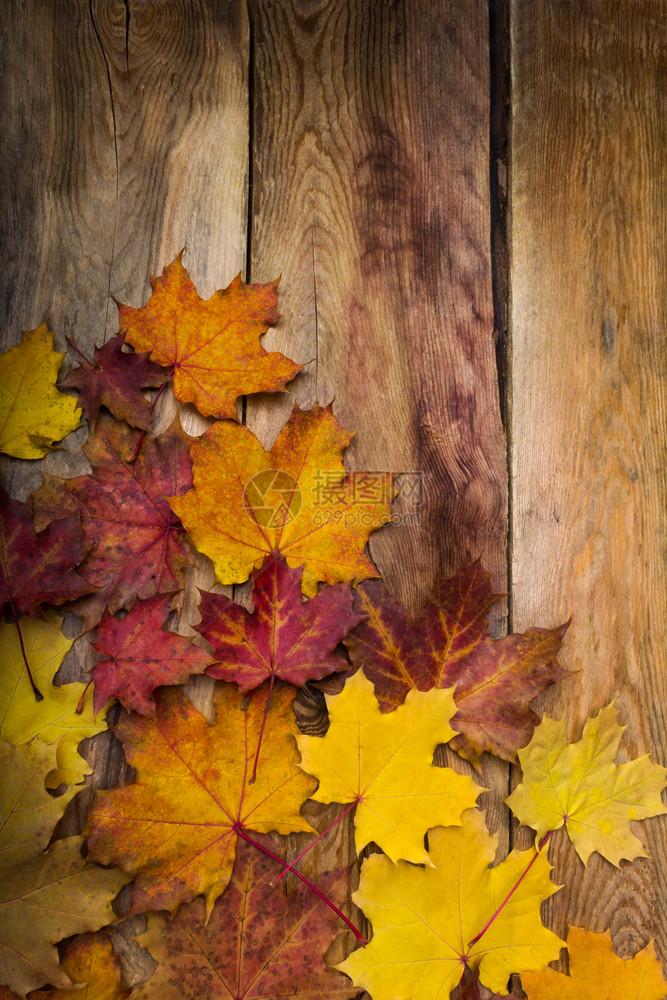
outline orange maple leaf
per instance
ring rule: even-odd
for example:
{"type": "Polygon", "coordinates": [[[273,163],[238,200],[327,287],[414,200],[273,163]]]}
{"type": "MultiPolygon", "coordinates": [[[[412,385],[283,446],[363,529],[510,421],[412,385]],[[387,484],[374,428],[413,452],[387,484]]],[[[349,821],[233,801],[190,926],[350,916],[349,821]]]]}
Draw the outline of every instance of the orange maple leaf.
{"type": "Polygon", "coordinates": [[[123,744],[128,763],[138,771],[135,783],[98,794],[88,820],[89,858],[108,864],[115,857],[122,869],[135,875],[131,907],[133,913],[164,909],[174,912],[180,903],[205,893],[208,914],[231,878],[237,838],[243,828],[262,833],[313,831],[298,811],[317,783],[301,771],[295,740],[296,726],[292,710],[293,688],[275,690],[263,737],[266,760],[252,785],[247,784],[262,722],[263,700],[253,699],[246,711],[241,711],[242,697],[232,685],[217,683],[214,695],[216,723],[210,726],[176,687],[159,689],[155,719],[124,713],[115,731],[123,744]]]}
{"type": "Polygon", "coordinates": [[[530,1000],[577,1000],[584,997],[588,1000],[662,1000],[667,992],[667,984],[663,978],[661,963],[657,956],[652,942],[630,959],[622,960],[613,951],[611,938],[608,932],[597,934],[581,928],[571,927],[567,939],[570,972],[568,976],[550,969],[522,974],[522,985],[530,1000]]]}
{"type": "Polygon", "coordinates": [[[238,275],[226,289],[216,291],[207,301],[200,298],[182,262],[180,253],[158,278],[151,278],[152,294],[147,304],[139,309],[119,303],[121,332],[125,332],[127,341],[138,351],[150,353],[151,360],[173,370],[175,397],[181,403],[192,402],[203,416],[236,417],[235,399],[242,394],[279,390],[303,368],[278,352],[267,353],[259,342],[260,337],[281,318],[276,308],[278,281],[246,285],[238,275]]]}
{"type": "Polygon", "coordinates": [[[168,501],[184,524],[194,545],[213,560],[219,582],[227,584],[244,582],[274,549],[279,550],[291,568],[303,565],[302,590],[309,598],[317,594],[317,582],[336,583],[379,575],[363,551],[368,535],[390,519],[391,481],[388,473],[357,473],[348,478],[341,458],[352,436],[339,425],[330,406],[302,411],[296,406],[269,453],[244,426],[228,421],[213,424],[204,435],[190,442],[194,488],[184,495],[168,501]]]}

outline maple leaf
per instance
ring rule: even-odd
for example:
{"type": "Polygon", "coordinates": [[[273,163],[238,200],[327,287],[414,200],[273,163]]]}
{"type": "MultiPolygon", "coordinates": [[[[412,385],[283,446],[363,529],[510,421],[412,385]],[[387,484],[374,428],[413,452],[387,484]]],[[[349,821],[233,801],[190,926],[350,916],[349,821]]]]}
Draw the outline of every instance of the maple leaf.
{"type": "Polygon", "coordinates": [[[199,608],[203,620],[195,628],[212,646],[217,663],[205,671],[212,677],[236,683],[242,692],[252,690],[269,678],[279,678],[297,686],[349,668],[347,661],[333,651],[340,641],[362,618],[352,611],[351,583],[346,583],[324,588],[312,599],[303,602],[301,591],[302,569],[290,569],[284,558],[275,552],[266,558],[260,570],[253,573],[254,586],[253,593],[254,613],[250,613],[221,594],[202,592],[199,608]]]}
{"type": "Polygon", "coordinates": [[[64,354],[56,352],[53,345],[53,335],[44,323],[34,330],[24,332],[21,343],[0,356],[0,451],[17,458],[28,459],[40,459],[53,450],[57,442],[80,425],[80,411],[75,400],[57,390],[55,383],[64,354]]]}
{"type": "Polygon", "coordinates": [[[349,976],[357,986],[367,990],[375,1000],[426,1000],[446,996],[459,981],[466,965],[479,968],[480,982],[493,991],[505,993],[510,973],[543,968],[558,956],[563,942],[541,924],[540,903],[558,890],[549,880],[550,867],[545,854],[513,851],[504,862],[491,868],[498,838],[488,835],[482,812],[469,809],[463,816],[463,826],[433,829],[429,834],[430,865],[423,868],[402,861],[395,865],[386,857],[375,854],[363,862],[359,889],[352,897],[373,925],[373,938],[367,946],[352,953],[338,968],[349,976]],[[532,853],[535,863],[489,928],[475,940],[526,869],[526,858],[532,853]]]}
{"type": "Polygon", "coordinates": [[[281,318],[276,309],[278,282],[246,285],[238,275],[226,289],[217,291],[206,301],[199,297],[179,255],[158,278],[151,278],[152,294],[146,306],[136,309],[119,303],[120,324],[130,342],[137,350],[149,352],[152,360],[173,370],[175,397],[181,403],[193,402],[201,414],[220,418],[236,416],[235,399],[242,394],[280,390],[303,368],[278,352],[267,353],[259,342],[261,336],[281,318]]]}
{"type": "Polygon", "coordinates": [[[120,962],[113,950],[109,935],[104,932],[82,934],[73,940],[67,949],[61,961],[62,968],[75,986],[81,984],[82,988],[75,992],[71,989],[53,989],[42,993],[29,1000],[125,1000],[130,996],[131,990],[120,987],[121,970],[120,962]]]}
{"type": "MultiPolygon", "coordinates": [[[[304,602],[301,593],[302,569],[292,570],[278,553],[273,552],[264,562],[260,570],[254,573],[254,613],[250,614],[223,595],[201,592],[200,612],[203,621],[195,627],[212,646],[217,663],[206,671],[209,676],[237,683],[242,693],[252,690],[269,678],[270,684],[266,704],[267,712],[274,682],[278,678],[298,686],[350,667],[345,659],[333,652],[337,644],[360,619],[353,611],[350,582],[325,588],[313,598],[304,602]]],[[[252,777],[254,781],[260,748],[258,744],[252,777]]]]}
{"type": "Polygon", "coordinates": [[[87,548],[83,538],[78,513],[65,516],[60,511],[60,517],[36,535],[30,505],[13,500],[0,489],[0,613],[9,605],[16,616],[20,614],[38,617],[42,603],[58,605],[75,599],[94,590],[94,586],[73,572],[84,558],[87,548]]]}
{"type": "Polygon", "coordinates": [[[142,389],[149,387],[161,387],[170,377],[162,367],[150,361],[147,355],[135,352],[129,353],[122,350],[125,340],[124,333],[112,338],[101,348],[95,348],[92,363],[75,347],[83,362],[59,380],[59,387],[78,390],[80,397],[80,404],[90,424],[91,430],[95,429],[101,405],[106,406],[114,416],[134,427],[150,430],[150,405],[143,396],[142,389]]]}
{"type": "Polygon", "coordinates": [[[45,792],[44,777],[55,767],[56,755],[56,746],[36,741],[15,748],[0,739],[0,762],[5,780],[0,785],[0,870],[6,874],[5,858],[12,852],[20,856],[23,850],[31,851],[33,846],[40,852],[45,849],[53,830],[76,791],[72,786],[62,795],[56,797],[45,792]]]}
{"type": "Polygon", "coordinates": [[[453,749],[478,767],[481,753],[487,751],[509,761],[515,761],[517,748],[527,743],[539,718],[529,707],[531,701],[552,684],[569,674],[555,661],[567,624],[554,629],[531,628],[524,633],[491,640],[485,611],[498,598],[492,593],[489,577],[478,561],[460,571],[451,579],[437,583],[433,597],[414,622],[406,610],[389,595],[382,581],[369,581],[356,587],[355,609],[368,617],[344,640],[353,665],[361,666],[373,683],[382,711],[389,711],[402,703],[407,692],[414,687],[422,691],[456,685],[455,698],[458,710],[453,726],[461,731],[452,742],[453,749]]]}
{"type": "Polygon", "coordinates": [[[126,709],[149,715],[155,715],[154,689],[159,686],[187,682],[191,674],[201,673],[214,659],[205,649],[192,644],[192,640],[163,628],[169,614],[172,595],[157,595],[147,601],[137,602],[124,619],[118,620],[105,612],[99,627],[99,637],[93,648],[106,657],[92,668],[91,674],[95,684],[94,706],[97,713],[109,697],[116,697],[126,709]]]}
{"type": "Polygon", "coordinates": [[[629,821],[665,814],[667,810],[660,798],[666,784],[667,768],[651,763],[648,755],[620,765],[613,763],[625,728],[618,725],[616,708],[613,702],[586,722],[581,740],[573,744],[567,744],[564,722],[544,718],[527,747],[518,752],[524,779],[506,801],[521,823],[535,830],[538,838],[565,825],[577,853],[585,864],[595,850],[617,867],[621,860],[647,856],[641,842],[632,832],[629,821]]]}
{"type": "Polygon", "coordinates": [[[567,943],[569,955],[570,976],[566,976],[551,969],[522,975],[522,986],[530,1000],[579,1000],[584,997],[588,1000],[663,1000],[667,991],[667,984],[663,978],[662,967],[651,942],[632,959],[623,960],[614,954],[609,932],[598,934],[572,926],[569,931],[567,943]]]}
{"type": "Polygon", "coordinates": [[[325,737],[297,736],[303,770],[319,779],[319,787],[312,797],[322,803],[355,803],[355,837],[357,853],[373,840],[394,861],[402,859],[425,864],[431,864],[423,839],[428,829],[440,825],[460,824],[462,812],[474,805],[481,788],[468,776],[459,775],[449,768],[437,768],[431,763],[437,745],[447,742],[455,734],[448,721],[456,712],[451,689],[426,692],[410,691],[403,705],[391,714],[381,714],[370,682],[360,672],[348,679],[340,695],[326,695],[330,724],[325,737]]]}
{"type": "Polygon", "coordinates": [[[60,512],[75,512],[80,515],[85,539],[90,550],[79,570],[100,591],[72,609],[85,617],[89,627],[98,622],[106,603],[111,613],[131,605],[137,597],[146,599],[158,593],[170,593],[182,588],[184,568],[194,564],[194,557],[184,538],[184,529],[169,507],[164,495],[180,494],[191,486],[191,472],[186,439],[176,420],[161,438],[147,438],[135,463],[127,461],[137,439],[137,432],[102,414],[95,431],[83,449],[93,468],[93,475],[64,480],[49,475],[34,497],[35,518],[39,526],[49,522],[60,512]]]}
{"type": "Polygon", "coordinates": [[[26,653],[31,664],[34,679],[44,698],[36,703],[24,665],[18,632],[10,623],[0,623],[0,737],[13,745],[23,744],[36,737],[49,744],[56,744],[56,768],[46,776],[46,787],[55,789],[62,783],[80,783],[93,770],[76,750],[81,741],[106,729],[106,722],[94,720],[92,697],[85,700],[77,712],[86,686],[77,682],[54,686],[53,678],[73,642],[62,635],[62,619],[54,612],[46,612],[44,619],[22,619],[20,623],[26,653]]]}
{"type": "Polygon", "coordinates": [[[267,761],[253,785],[246,785],[249,763],[255,751],[262,715],[261,705],[253,700],[245,712],[240,710],[241,697],[231,685],[217,684],[214,694],[216,725],[210,726],[177,688],[161,688],[156,694],[156,719],[123,715],[114,730],[123,743],[127,760],[137,771],[136,783],[98,794],[88,820],[90,857],[105,864],[115,863],[137,876],[132,895],[132,912],[160,909],[174,910],[182,902],[204,892],[208,914],[231,876],[237,836],[241,829],[284,833],[313,830],[298,811],[316,784],[297,767],[298,755],[294,739],[296,729],[291,705],[294,694],[287,688],[276,689],[264,736],[267,761]]]}
{"type": "MultiPolygon", "coordinates": [[[[276,862],[245,843],[240,843],[230,885],[214,908],[209,921],[205,924],[205,905],[200,899],[182,906],[175,917],[159,914],[148,915],[148,929],[137,941],[160,963],[152,978],[135,989],[132,1000],[194,1000],[204,996],[211,1000],[234,997],[240,1000],[271,1000],[288,997],[336,1000],[353,997],[358,993],[346,977],[328,967],[322,957],[335,936],[331,913],[317,896],[302,884],[288,897],[274,882],[280,870],[276,862]]],[[[340,902],[345,893],[347,881],[344,873],[334,872],[321,879],[321,888],[340,902]]]]}
{"type": "Polygon", "coordinates": [[[194,489],[170,503],[187,528],[194,544],[214,561],[218,581],[229,584],[243,582],[271,551],[278,548],[290,567],[303,566],[302,588],[307,597],[316,595],[318,581],[332,583],[378,575],[362,549],[371,532],[390,519],[390,498],[355,500],[341,458],[351,438],[339,425],[330,407],[302,411],[295,407],[287,424],[283,428],[269,453],[245,427],[227,420],[213,425],[190,445],[193,464],[194,489]]]}
{"type": "Polygon", "coordinates": [[[114,920],[111,901],[129,878],[122,872],[89,866],[80,855],[83,837],[73,837],[57,841],[44,853],[53,829],[76,790],[73,786],[56,799],[44,789],[44,777],[56,764],[56,746],[34,741],[17,749],[0,743],[0,764],[4,776],[0,794],[0,981],[21,995],[48,982],[64,987],[72,984],[60,967],[55,942],[70,935],[98,928],[114,920]]]}

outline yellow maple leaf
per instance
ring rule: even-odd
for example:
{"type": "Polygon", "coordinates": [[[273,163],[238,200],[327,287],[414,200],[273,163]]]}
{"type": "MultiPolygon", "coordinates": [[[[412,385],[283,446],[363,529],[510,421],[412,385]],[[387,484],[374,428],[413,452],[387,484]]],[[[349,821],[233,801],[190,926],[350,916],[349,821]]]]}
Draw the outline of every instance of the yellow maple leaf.
{"type": "Polygon", "coordinates": [[[79,426],[80,409],[75,399],[58,391],[55,383],[64,354],[54,351],[52,334],[44,323],[34,330],[24,332],[21,343],[0,356],[0,451],[21,459],[39,459],[52,451],[56,443],[79,426]]]}
{"type": "Polygon", "coordinates": [[[585,865],[594,850],[618,867],[621,859],[633,860],[647,855],[641,842],[632,832],[629,822],[667,813],[660,794],[666,785],[667,769],[651,762],[648,755],[620,765],[614,763],[624,728],[618,724],[616,707],[613,703],[586,721],[581,740],[572,744],[567,743],[564,722],[546,717],[536,729],[529,745],[518,752],[523,774],[522,782],[506,801],[521,823],[535,829],[539,841],[549,832],[565,825],[576,851],[585,865]]]}
{"type": "Polygon", "coordinates": [[[278,352],[266,353],[259,339],[281,317],[276,309],[278,281],[262,284],[245,284],[239,274],[226,289],[216,291],[207,301],[200,298],[179,256],[156,278],[151,278],[152,294],[147,304],[137,309],[119,303],[120,323],[129,343],[139,352],[150,352],[150,359],[173,370],[175,397],[181,403],[192,402],[203,416],[236,417],[235,400],[239,395],[267,391],[279,391],[303,368],[278,352]]]}
{"type": "Polygon", "coordinates": [[[132,990],[120,987],[121,969],[119,958],[114,952],[109,934],[102,932],[85,934],[75,938],[68,947],[62,959],[62,968],[74,984],[83,987],[75,992],[71,989],[54,989],[44,993],[34,1000],[126,1000],[132,990]]]}
{"type": "Polygon", "coordinates": [[[544,968],[557,957],[564,942],[540,923],[540,904],[558,889],[549,879],[550,867],[545,854],[540,854],[503,909],[476,943],[470,944],[482,930],[524,872],[535,851],[513,851],[505,861],[491,869],[498,838],[489,835],[481,812],[471,809],[463,815],[463,826],[433,829],[429,834],[429,851],[432,867],[418,867],[402,861],[395,865],[385,856],[374,855],[363,862],[359,889],[352,897],[373,925],[373,937],[369,944],[353,953],[337,967],[376,1000],[430,1000],[447,997],[459,981],[466,966],[478,967],[480,982],[495,992],[505,993],[511,973],[544,968]]]}
{"type": "Polygon", "coordinates": [[[46,788],[56,788],[62,783],[80,783],[92,769],[77,750],[81,741],[106,729],[105,714],[110,702],[95,720],[92,692],[85,698],[80,715],[76,711],[85,688],[85,684],[77,682],[54,686],[53,678],[73,643],[62,635],[62,619],[53,611],[48,611],[43,619],[21,618],[20,623],[23,639],[34,680],[44,699],[36,703],[24,664],[17,629],[13,623],[0,623],[0,736],[11,744],[17,746],[38,737],[47,744],[57,744],[56,767],[46,777],[46,788]]]}
{"type": "Polygon", "coordinates": [[[569,976],[550,969],[522,974],[522,986],[529,1000],[624,1000],[663,1000],[667,991],[667,984],[663,977],[662,966],[657,956],[652,942],[631,959],[622,960],[613,951],[611,937],[608,932],[598,934],[580,928],[570,927],[567,943],[569,954],[569,976]]]}
{"type": "MultiPolygon", "coordinates": [[[[316,595],[318,582],[335,583],[377,576],[377,572],[363,550],[370,533],[390,519],[390,487],[388,474],[375,474],[375,483],[365,482],[365,493],[353,488],[342,462],[342,455],[352,436],[341,428],[329,407],[301,411],[296,406],[269,453],[245,427],[229,420],[216,423],[203,435],[190,443],[195,488],[180,497],[169,498],[170,505],[183,522],[194,545],[213,560],[219,583],[243,583],[273,550],[279,550],[292,568],[303,565],[302,590],[309,597],[316,595]]],[[[372,474],[355,473],[357,486],[362,475],[372,479],[372,474]]]]}
{"type": "Polygon", "coordinates": [[[360,671],[348,679],[341,693],[327,697],[330,725],[325,737],[298,736],[297,740],[304,770],[319,779],[319,787],[311,798],[323,803],[355,803],[355,836],[357,853],[373,840],[393,861],[404,859],[417,863],[432,864],[424,845],[424,835],[430,828],[441,825],[460,824],[462,813],[474,805],[481,788],[468,776],[457,775],[452,769],[432,766],[433,754],[438,744],[448,742],[456,733],[448,723],[457,710],[453,697],[454,688],[426,691],[410,690],[403,705],[391,713],[381,714],[370,680],[360,671]]]}
{"type": "Polygon", "coordinates": [[[48,982],[63,988],[72,984],[61,968],[55,943],[70,935],[96,929],[114,920],[111,900],[130,878],[116,869],[102,869],[87,864],[81,856],[82,836],[57,841],[46,851],[53,829],[77,789],[71,786],[61,797],[54,797],[45,790],[44,777],[56,764],[56,746],[34,741],[17,749],[0,742],[0,767],[3,778],[0,788],[0,981],[21,995],[48,982]]]}
{"type": "Polygon", "coordinates": [[[55,763],[56,747],[36,741],[19,748],[14,748],[0,740],[0,764],[4,780],[0,784],[0,855],[3,859],[0,875],[4,872],[4,858],[8,852],[23,848],[31,839],[43,852],[55,826],[75,792],[76,788],[68,788],[62,796],[54,797],[46,792],[43,779],[55,763]]]}

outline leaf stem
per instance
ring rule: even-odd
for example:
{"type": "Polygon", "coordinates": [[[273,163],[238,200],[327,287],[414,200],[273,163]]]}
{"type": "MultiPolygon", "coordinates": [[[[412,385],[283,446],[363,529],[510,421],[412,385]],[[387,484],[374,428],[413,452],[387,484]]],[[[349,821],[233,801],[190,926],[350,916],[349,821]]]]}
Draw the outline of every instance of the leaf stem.
{"type": "Polygon", "coordinates": [[[36,686],[30,668],[25,648],[22,634],[17,613],[13,601],[9,601],[18,634],[22,654],[24,662],[36,702],[41,702],[44,697],[36,686]]]}
{"type": "Polygon", "coordinates": [[[87,692],[93,681],[92,677],[87,683],[82,693],[76,708],[75,710],[76,714],[82,714],[84,705],[84,700],[87,692]]]}
{"type": "Polygon", "coordinates": [[[146,433],[146,431],[142,429],[139,437],[135,447],[132,453],[128,459],[128,463],[131,463],[135,461],[138,455],[140,447],[142,443],[146,433]]]}
{"type": "Polygon", "coordinates": [[[76,352],[86,363],[92,367],[98,368],[100,366],[95,365],[75,344],[72,337],[68,334],[66,338],[70,345],[76,352]]]}
{"type": "MultiPolygon", "coordinates": [[[[164,389],[167,384],[166,380],[160,387],[149,409],[149,414],[152,415],[155,407],[164,389]]],[[[173,368],[169,375],[169,378],[173,378],[174,372],[173,368]]]]}
{"type": "Polygon", "coordinates": [[[260,750],[267,717],[270,705],[275,679],[275,673],[272,673],[267,697],[259,735],[252,774],[247,784],[253,784],[256,779],[257,769],[260,750]]]}
{"type": "Polygon", "coordinates": [[[356,799],[316,838],[288,865],[283,870],[276,881],[278,881],[288,872],[293,870],[293,866],[302,858],[336,825],[357,805],[356,799]]]}
{"type": "Polygon", "coordinates": [[[539,844],[535,854],[519,878],[498,908],[488,921],[479,934],[468,943],[468,949],[480,940],[496,919],[504,908],[527,875],[554,831],[550,830],[544,837],[539,844]]]}
{"type": "MultiPolygon", "coordinates": [[[[358,941],[362,944],[366,944],[367,940],[353,924],[335,905],[330,899],[326,896],[311,882],[299,872],[294,871],[294,874],[310,888],[347,926],[353,933],[358,941]]],[[[270,850],[251,838],[246,834],[238,823],[235,823],[233,828],[237,835],[256,848],[276,861],[284,867],[288,867],[284,861],[270,850]]]]}
{"type": "MultiPolygon", "coordinates": [[[[146,431],[142,429],[136,445],[131,455],[128,460],[128,464],[136,460],[142,443],[146,433],[146,431]]],[[[155,407],[167,383],[166,380],[159,389],[149,409],[149,415],[152,415],[155,407]]],[[[173,367],[169,377],[172,378],[175,370],[173,367]]]]}

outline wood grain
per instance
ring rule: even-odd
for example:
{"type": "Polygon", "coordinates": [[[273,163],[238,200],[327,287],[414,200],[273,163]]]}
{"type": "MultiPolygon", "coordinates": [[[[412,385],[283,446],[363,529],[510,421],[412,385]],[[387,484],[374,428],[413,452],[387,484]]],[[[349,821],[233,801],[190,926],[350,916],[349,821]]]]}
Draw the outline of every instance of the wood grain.
{"type": "MultiPolygon", "coordinates": [[[[348,455],[351,468],[420,473],[425,500],[418,510],[420,524],[390,525],[371,540],[371,553],[394,595],[415,612],[424,604],[438,570],[450,571],[481,555],[500,591],[505,591],[506,472],[493,344],[489,222],[488,140],[489,126],[488,31],[486,3],[476,0],[462,5],[424,0],[370,3],[252,0],[255,37],[252,256],[253,280],[283,275],[282,322],[270,337],[270,343],[307,365],[293,392],[302,408],[334,400],[334,411],[343,425],[357,433],[348,455]]],[[[265,441],[271,441],[291,404],[287,399],[283,411],[250,401],[247,422],[265,441]]]]}
{"type": "MultiPolygon", "coordinates": [[[[563,663],[581,672],[569,686],[559,686],[541,700],[550,713],[566,717],[572,737],[578,737],[584,717],[617,697],[622,721],[628,725],[622,752],[630,757],[649,751],[659,763],[667,763],[667,626],[666,491],[667,331],[665,142],[665,81],[667,73],[667,29],[662,2],[605,0],[513,0],[513,100],[511,210],[511,560],[513,628],[536,622],[552,625],[574,615],[563,663]]],[[[568,883],[547,907],[551,926],[563,935],[568,921],[598,930],[609,927],[620,954],[633,954],[652,936],[663,959],[667,958],[667,824],[662,817],[636,827],[653,859],[614,869],[596,856],[585,872],[564,837],[557,837],[555,881],[568,883]]]]}
{"type": "MultiPolygon", "coordinates": [[[[422,504],[399,500],[403,521],[374,535],[370,548],[392,592],[415,612],[428,595],[437,570],[448,572],[481,554],[498,590],[507,590],[506,450],[500,419],[493,325],[490,244],[504,223],[489,207],[489,27],[486,0],[32,0],[1,5],[4,44],[0,232],[6,252],[0,275],[5,347],[47,312],[59,345],[69,333],[86,352],[115,333],[118,323],[113,298],[141,306],[149,294],[148,280],[182,249],[199,294],[207,296],[242,270],[257,282],[280,274],[282,320],[264,339],[272,347],[308,365],[293,391],[280,398],[247,400],[247,425],[269,444],[295,399],[304,407],[331,400],[343,426],[358,432],[349,453],[350,468],[419,473],[422,504]]],[[[566,714],[573,738],[585,717],[618,695],[627,757],[649,752],[666,763],[665,689],[667,687],[666,583],[665,82],[667,78],[667,31],[662,0],[510,0],[512,26],[511,236],[512,233],[508,427],[512,483],[511,564],[513,628],[553,626],[574,614],[563,663],[581,673],[540,701],[552,714],[566,714]]],[[[619,872],[594,857],[585,871],[561,834],[553,843],[554,879],[566,884],[546,909],[551,926],[564,935],[567,922],[610,928],[619,954],[628,955],[653,936],[667,958],[667,822],[651,820],[638,828],[654,860],[625,865],[619,872]]],[[[63,450],[38,463],[1,460],[2,481],[15,496],[38,487],[42,471],[72,476],[86,471],[80,452],[84,429],[70,438],[63,450]]],[[[79,830],[94,789],[127,780],[122,754],[110,734],[89,742],[95,774],[66,817],[62,832],[79,830]]],[[[502,832],[499,855],[508,844],[506,765],[487,760],[483,779],[490,824],[502,832]]],[[[306,873],[352,860],[351,823],[341,823],[305,862],[306,873]]],[[[322,700],[313,691],[299,697],[301,724],[310,732],[322,731],[322,700]]],[[[195,615],[194,582],[211,586],[210,565],[190,581],[181,627],[186,632],[195,615]]],[[[78,677],[91,654],[84,639],[64,666],[63,679],[78,677]]],[[[310,821],[322,830],[339,810],[312,805],[310,821]]],[[[210,680],[199,678],[188,690],[205,711],[210,680]]],[[[183,414],[187,430],[198,433],[206,425],[191,409],[183,414]]],[[[158,428],[170,422],[175,404],[166,398],[158,428]]],[[[503,294],[496,299],[496,323],[504,331],[503,294]]],[[[501,607],[493,631],[504,632],[506,612],[501,607]]],[[[289,839],[292,858],[304,838],[289,839]]]]}
{"type": "MultiPolygon", "coordinates": [[[[227,283],[245,266],[248,139],[248,22],[244,3],[201,0],[126,0],[32,0],[2,5],[2,32],[5,40],[1,115],[5,126],[0,173],[3,193],[0,226],[6,260],[0,276],[4,348],[20,339],[20,330],[34,327],[46,312],[61,350],[69,333],[86,354],[119,330],[114,298],[136,306],[144,304],[150,290],[149,273],[157,273],[185,246],[184,260],[202,296],[227,283]]],[[[96,770],[66,815],[59,832],[67,834],[81,830],[95,787],[109,787],[129,778],[122,753],[112,734],[104,734],[83,748],[96,770]]],[[[69,438],[64,449],[37,463],[2,459],[2,484],[21,498],[40,484],[42,471],[67,477],[90,471],[79,449],[86,434],[84,428],[69,438]]],[[[75,679],[93,661],[87,638],[79,639],[59,675],[62,680],[75,679]]],[[[203,558],[201,575],[191,579],[185,619],[192,614],[193,582],[209,587],[214,579],[203,558]]],[[[196,414],[184,414],[184,424],[192,434],[206,425],[196,414]]],[[[206,678],[193,688],[201,706],[207,705],[206,678]]],[[[162,424],[171,421],[173,399],[162,414],[162,424]]]]}
{"type": "MultiPolygon", "coordinates": [[[[274,400],[248,399],[247,423],[266,445],[271,443],[295,399],[302,408],[333,400],[337,419],[356,435],[346,457],[350,468],[411,473],[422,482],[419,506],[399,499],[394,508],[402,520],[371,536],[370,553],[391,592],[415,614],[427,599],[438,571],[446,574],[481,555],[500,593],[506,590],[506,451],[500,416],[494,349],[489,226],[489,68],[487,4],[477,0],[461,5],[423,0],[370,3],[254,0],[250,5],[254,39],[251,263],[253,280],[264,281],[282,273],[280,307],[285,317],[264,343],[307,365],[279,412],[274,400]]],[[[507,845],[507,766],[488,757],[483,768],[488,821],[507,845]]],[[[464,771],[467,765],[447,750],[436,758],[464,771]]],[[[497,633],[505,630],[503,607],[493,623],[497,633]]]]}

